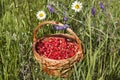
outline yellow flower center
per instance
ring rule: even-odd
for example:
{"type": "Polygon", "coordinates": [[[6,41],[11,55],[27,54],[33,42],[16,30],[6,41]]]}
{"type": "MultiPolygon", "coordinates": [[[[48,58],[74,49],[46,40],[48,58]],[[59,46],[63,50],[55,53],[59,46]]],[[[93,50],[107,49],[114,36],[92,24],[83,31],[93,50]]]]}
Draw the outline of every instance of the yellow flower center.
{"type": "Polygon", "coordinates": [[[43,13],[40,13],[39,16],[42,17],[43,17],[43,13]]]}
{"type": "Polygon", "coordinates": [[[77,4],[76,6],[75,4],[75,8],[78,9],[81,7],[77,4]]]}

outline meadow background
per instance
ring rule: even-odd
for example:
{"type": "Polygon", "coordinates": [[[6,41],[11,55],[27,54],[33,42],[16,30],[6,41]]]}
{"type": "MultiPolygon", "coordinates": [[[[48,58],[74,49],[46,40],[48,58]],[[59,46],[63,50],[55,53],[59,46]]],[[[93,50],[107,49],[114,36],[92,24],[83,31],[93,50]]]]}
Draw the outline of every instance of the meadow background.
{"type": "MultiPolygon", "coordinates": [[[[72,29],[78,36],[81,40],[83,44],[85,52],[84,57],[84,59],[77,64],[79,65],[74,66],[73,73],[67,80],[120,80],[120,0],[77,0],[81,2],[82,2],[83,6],[82,10],[80,12],[76,13],[72,10],[71,9],[71,4],[75,1],[73,0],[0,0],[0,80],[63,80],[65,79],[59,78],[53,78],[43,73],[41,68],[39,64],[35,59],[33,55],[32,48],[32,44],[33,32],[34,28],[38,25],[40,21],[36,18],[36,14],[39,10],[43,10],[46,12],[47,16],[45,20],[52,20],[61,22],[70,25],[72,29]],[[48,3],[53,2],[56,4],[52,7],[54,7],[57,13],[58,14],[52,13],[50,13],[46,6],[48,3]],[[102,1],[105,7],[104,11],[101,10],[99,6],[100,1],[102,1]],[[66,14],[68,19],[67,21],[63,21],[64,11],[68,12],[66,14]],[[96,11],[96,13],[94,17],[91,13],[91,8],[94,7],[96,11]]],[[[52,27],[47,25],[47,26],[40,30],[37,36],[41,37],[45,35],[60,32],[58,31],[54,31],[52,27]]],[[[59,31],[62,32],[66,32],[64,31],[59,31]]]]}

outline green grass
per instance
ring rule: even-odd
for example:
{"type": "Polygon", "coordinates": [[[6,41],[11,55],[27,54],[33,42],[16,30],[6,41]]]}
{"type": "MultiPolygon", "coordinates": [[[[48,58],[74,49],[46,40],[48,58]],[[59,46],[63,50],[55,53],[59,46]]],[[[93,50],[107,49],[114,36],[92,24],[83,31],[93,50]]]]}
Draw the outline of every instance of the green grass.
{"type": "MultiPolygon", "coordinates": [[[[64,80],[61,78],[53,78],[43,73],[41,67],[37,61],[35,59],[33,55],[32,48],[32,44],[33,32],[34,28],[38,25],[38,23],[43,21],[41,21],[37,20],[36,16],[36,12],[40,10],[44,10],[46,12],[47,16],[48,17],[44,20],[52,20],[59,21],[63,23],[65,23],[63,20],[63,13],[67,8],[67,15],[68,19],[67,23],[71,26],[72,30],[76,33],[81,40],[83,44],[85,52],[84,57],[84,59],[77,64],[79,65],[74,65],[73,74],[66,80],[120,80],[120,4],[119,6],[120,2],[119,0],[103,0],[104,6],[105,4],[105,9],[103,12],[100,10],[99,5],[100,0],[80,0],[83,4],[83,9],[79,13],[75,13],[71,8],[71,3],[75,2],[73,1],[75,0],[52,0],[50,1],[54,1],[56,5],[53,7],[57,10],[58,14],[51,13],[47,10],[46,6],[50,0],[0,0],[0,80],[64,80]],[[94,6],[96,10],[96,17],[92,16],[91,11],[90,11],[92,6],[94,6]]],[[[39,31],[38,36],[43,36],[49,34],[55,33],[57,32],[52,30],[51,26],[47,27],[45,27],[39,31]]]]}

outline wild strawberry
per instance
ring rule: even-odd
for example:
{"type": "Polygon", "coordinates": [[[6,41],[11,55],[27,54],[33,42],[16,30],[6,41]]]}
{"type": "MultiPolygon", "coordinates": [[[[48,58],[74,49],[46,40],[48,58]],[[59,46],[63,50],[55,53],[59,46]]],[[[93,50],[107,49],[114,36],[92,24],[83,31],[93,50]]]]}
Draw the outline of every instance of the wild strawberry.
{"type": "Polygon", "coordinates": [[[38,42],[36,46],[36,48],[37,52],[41,55],[43,55],[51,59],[59,60],[62,59],[66,59],[71,57],[75,55],[76,52],[78,52],[79,48],[76,44],[77,43],[71,42],[69,41],[64,38],[58,37],[50,37],[46,39],[42,39],[44,40],[38,42]]]}

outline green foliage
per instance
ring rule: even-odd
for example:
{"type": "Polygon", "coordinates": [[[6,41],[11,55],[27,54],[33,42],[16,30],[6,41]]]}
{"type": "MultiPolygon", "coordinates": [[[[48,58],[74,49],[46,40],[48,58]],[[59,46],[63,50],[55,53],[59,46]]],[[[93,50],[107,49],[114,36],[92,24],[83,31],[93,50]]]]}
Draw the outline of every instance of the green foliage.
{"type": "MultiPolygon", "coordinates": [[[[103,2],[105,6],[105,10],[103,11],[99,8],[99,4],[101,0],[95,1],[97,0],[79,0],[83,3],[83,7],[82,9],[79,13],[75,13],[72,9],[71,11],[71,4],[75,1],[73,0],[0,0],[0,80],[65,80],[61,78],[53,78],[42,72],[41,66],[34,58],[32,50],[32,45],[33,31],[39,22],[36,17],[36,12],[40,10],[44,10],[46,12],[47,16],[45,20],[52,20],[59,21],[63,23],[68,23],[73,30],[78,36],[81,40],[83,44],[85,53],[84,55],[84,59],[77,64],[79,65],[74,65],[73,74],[66,80],[120,80],[120,14],[119,16],[120,10],[120,1],[118,0],[113,0],[109,1],[109,0],[103,1],[103,2]],[[46,6],[50,1],[54,1],[55,5],[53,7],[57,10],[57,14],[49,12],[46,6]],[[96,12],[96,16],[92,16],[91,11],[91,7],[95,6],[96,12]],[[63,21],[64,11],[68,11],[67,12],[68,21],[66,22],[63,21]]],[[[51,26],[46,25],[49,27],[45,27],[40,30],[39,31],[37,36],[41,37],[42,36],[55,33],[60,31],[55,31],[51,27],[51,26]]]]}

